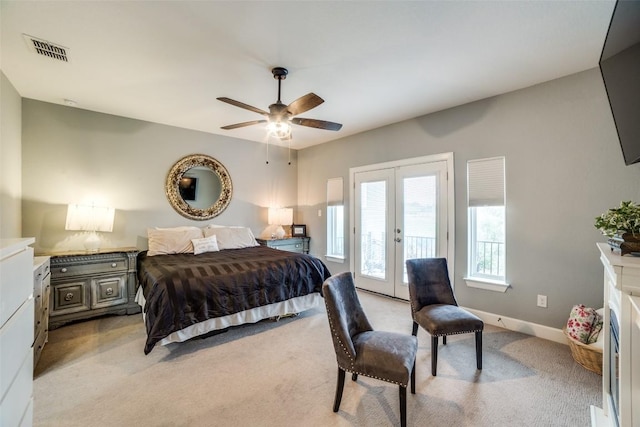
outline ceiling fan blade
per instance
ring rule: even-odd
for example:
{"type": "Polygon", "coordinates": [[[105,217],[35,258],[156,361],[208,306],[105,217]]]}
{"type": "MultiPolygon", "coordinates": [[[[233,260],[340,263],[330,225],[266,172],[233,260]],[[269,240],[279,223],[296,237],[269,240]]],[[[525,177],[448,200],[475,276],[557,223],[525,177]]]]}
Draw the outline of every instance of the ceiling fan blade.
{"type": "Polygon", "coordinates": [[[336,131],[340,130],[342,128],[342,124],[326,121],[313,119],[303,118],[292,118],[290,121],[295,124],[303,126],[311,127],[320,129],[336,131]]]}
{"type": "Polygon", "coordinates": [[[267,123],[267,120],[253,120],[255,121],[251,121],[234,124],[221,127],[221,129],[228,130],[244,127],[257,124],[266,123],[267,123]]]}
{"type": "Polygon", "coordinates": [[[313,93],[309,93],[291,102],[287,107],[287,111],[293,116],[295,116],[316,107],[324,102],[322,98],[317,95],[313,93]]]}
{"type": "Polygon", "coordinates": [[[245,109],[255,112],[262,115],[268,116],[269,113],[256,107],[225,97],[218,97],[217,100],[236,106],[245,109]]]}

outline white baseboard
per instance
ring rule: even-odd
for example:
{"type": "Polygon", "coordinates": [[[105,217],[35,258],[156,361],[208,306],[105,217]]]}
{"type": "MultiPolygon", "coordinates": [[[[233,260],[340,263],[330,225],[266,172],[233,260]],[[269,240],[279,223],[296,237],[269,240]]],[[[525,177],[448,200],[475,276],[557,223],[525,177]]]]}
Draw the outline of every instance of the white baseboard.
{"type": "Polygon", "coordinates": [[[468,308],[465,307],[465,309],[481,318],[485,323],[491,325],[545,339],[567,345],[567,340],[562,330],[517,319],[486,312],[468,308]]]}

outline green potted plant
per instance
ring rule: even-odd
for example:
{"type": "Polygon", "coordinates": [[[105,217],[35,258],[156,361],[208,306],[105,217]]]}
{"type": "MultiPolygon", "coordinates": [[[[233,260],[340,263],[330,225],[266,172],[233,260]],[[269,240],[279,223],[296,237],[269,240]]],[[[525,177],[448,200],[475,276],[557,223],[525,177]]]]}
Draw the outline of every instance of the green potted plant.
{"type": "Polygon", "coordinates": [[[640,206],[630,201],[622,201],[619,207],[610,209],[606,212],[595,218],[595,226],[601,233],[609,238],[609,244],[613,247],[621,249],[622,254],[629,253],[636,254],[640,252],[640,206]]]}

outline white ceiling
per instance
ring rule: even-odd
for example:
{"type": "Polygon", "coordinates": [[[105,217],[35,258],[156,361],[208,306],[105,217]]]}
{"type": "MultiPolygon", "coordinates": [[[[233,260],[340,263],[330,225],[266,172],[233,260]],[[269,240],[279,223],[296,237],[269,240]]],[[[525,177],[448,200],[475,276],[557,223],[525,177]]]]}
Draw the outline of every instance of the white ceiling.
{"type": "Polygon", "coordinates": [[[258,114],[215,100],[223,95],[265,110],[277,99],[277,81],[270,75],[272,66],[288,67],[290,76],[282,84],[282,101],[286,104],[311,91],[325,99],[325,103],[301,116],[343,123],[342,131],[336,132],[294,126],[292,148],[303,148],[596,67],[599,59],[615,1],[203,1],[0,1],[1,43],[0,67],[22,97],[60,104],[66,99],[75,100],[79,108],[265,143],[265,129],[259,125],[226,131],[220,126],[262,118],[258,114]],[[37,55],[28,49],[23,33],[67,47],[70,61],[65,63],[37,55]]]}

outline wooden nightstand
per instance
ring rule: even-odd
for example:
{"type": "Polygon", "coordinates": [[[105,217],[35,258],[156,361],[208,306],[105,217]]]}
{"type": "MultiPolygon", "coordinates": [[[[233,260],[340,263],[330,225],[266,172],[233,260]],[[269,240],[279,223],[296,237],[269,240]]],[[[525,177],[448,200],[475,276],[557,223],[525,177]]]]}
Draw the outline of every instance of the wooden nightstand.
{"type": "Polygon", "coordinates": [[[273,248],[293,252],[309,254],[309,247],[310,237],[288,237],[290,238],[274,239],[256,239],[259,244],[273,248]]]}
{"type": "Polygon", "coordinates": [[[106,314],[132,314],[141,312],[140,306],[134,301],[137,281],[136,270],[137,248],[116,248],[112,249],[102,249],[97,253],[89,253],[81,251],[50,253],[51,288],[49,318],[50,330],[72,321],[94,317],[106,314]]]}

